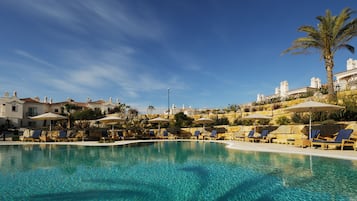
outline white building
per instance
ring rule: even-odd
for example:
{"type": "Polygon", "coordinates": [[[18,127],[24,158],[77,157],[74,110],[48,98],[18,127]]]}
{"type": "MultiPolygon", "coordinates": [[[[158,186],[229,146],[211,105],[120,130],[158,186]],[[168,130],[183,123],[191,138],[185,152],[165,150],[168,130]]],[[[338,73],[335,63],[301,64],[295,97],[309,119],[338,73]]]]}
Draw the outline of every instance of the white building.
{"type": "Polygon", "coordinates": [[[318,78],[312,77],[310,83],[310,87],[313,88],[317,88],[317,89],[321,88],[321,82],[320,78],[318,78]]]}
{"type": "Polygon", "coordinates": [[[20,100],[17,96],[17,94],[15,91],[11,97],[7,91],[2,98],[1,96],[0,99],[0,124],[2,125],[6,125],[11,126],[9,125],[19,126],[23,117],[23,107],[24,101],[20,100]]]}
{"type": "Polygon", "coordinates": [[[257,101],[255,102],[265,102],[273,99],[280,98],[281,100],[285,100],[288,97],[295,96],[312,91],[316,91],[317,89],[321,88],[321,80],[318,78],[312,77],[310,81],[310,86],[308,87],[304,87],[296,89],[290,90],[289,91],[289,86],[288,81],[285,80],[280,82],[280,86],[275,88],[275,93],[272,95],[266,96],[262,94],[258,94],[257,97],[257,101]]]}
{"type": "Polygon", "coordinates": [[[336,86],[337,90],[350,90],[357,89],[357,60],[352,60],[354,59],[350,58],[347,61],[346,67],[346,71],[340,72],[335,74],[336,79],[335,84],[335,88],[336,86]]]}
{"type": "Polygon", "coordinates": [[[50,100],[45,96],[42,102],[39,97],[29,98],[18,98],[15,91],[11,97],[7,91],[2,98],[0,96],[0,125],[20,127],[35,127],[42,126],[44,122],[40,121],[31,120],[31,117],[39,115],[47,112],[51,112],[61,114],[65,114],[68,112],[65,108],[67,104],[71,104],[76,106],[77,108],[82,109],[88,108],[93,109],[99,109],[103,114],[107,114],[109,110],[111,110],[119,104],[117,103],[113,103],[111,98],[107,101],[102,100],[96,101],[80,102],[76,102],[68,97],[67,101],[54,103],[51,98],[50,100]]]}

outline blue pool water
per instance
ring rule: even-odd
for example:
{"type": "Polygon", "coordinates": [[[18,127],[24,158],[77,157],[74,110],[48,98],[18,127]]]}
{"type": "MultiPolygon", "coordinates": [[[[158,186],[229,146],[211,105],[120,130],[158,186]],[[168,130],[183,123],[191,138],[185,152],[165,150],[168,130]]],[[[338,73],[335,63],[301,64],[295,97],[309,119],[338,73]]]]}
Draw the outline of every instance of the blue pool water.
{"type": "Polygon", "coordinates": [[[238,151],[226,149],[224,144],[205,142],[157,142],[108,147],[89,147],[69,145],[42,145],[0,146],[0,200],[49,200],[53,201],[72,200],[173,200],[179,201],[188,200],[277,200],[357,200],[357,163],[352,161],[297,155],[238,151]]]}

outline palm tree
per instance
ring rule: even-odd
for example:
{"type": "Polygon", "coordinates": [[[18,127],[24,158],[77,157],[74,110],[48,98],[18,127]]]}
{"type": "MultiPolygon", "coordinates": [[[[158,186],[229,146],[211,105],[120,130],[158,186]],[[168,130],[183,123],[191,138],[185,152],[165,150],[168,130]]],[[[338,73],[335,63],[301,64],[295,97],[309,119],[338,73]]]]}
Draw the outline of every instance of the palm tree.
{"type": "Polygon", "coordinates": [[[298,31],[304,32],[308,35],[306,37],[302,37],[294,40],[292,46],[283,52],[284,53],[292,52],[292,54],[298,54],[309,53],[307,49],[317,49],[321,54],[321,58],[323,58],[325,63],[325,67],[327,74],[327,80],[328,96],[330,101],[335,100],[336,96],[334,92],[333,79],[334,56],[337,50],[346,49],[352,53],[354,53],[354,47],[348,43],[351,39],[357,35],[357,19],[353,19],[347,23],[351,16],[355,12],[348,8],[344,8],[338,16],[332,16],[331,11],[327,9],[325,16],[319,16],[315,18],[319,21],[319,23],[316,28],[312,26],[302,26],[298,28],[298,31]],[[291,51],[296,50],[293,52],[291,51]]]}
{"type": "Polygon", "coordinates": [[[150,114],[152,114],[153,110],[155,110],[155,107],[151,105],[149,105],[147,109],[147,113],[150,114]]]}

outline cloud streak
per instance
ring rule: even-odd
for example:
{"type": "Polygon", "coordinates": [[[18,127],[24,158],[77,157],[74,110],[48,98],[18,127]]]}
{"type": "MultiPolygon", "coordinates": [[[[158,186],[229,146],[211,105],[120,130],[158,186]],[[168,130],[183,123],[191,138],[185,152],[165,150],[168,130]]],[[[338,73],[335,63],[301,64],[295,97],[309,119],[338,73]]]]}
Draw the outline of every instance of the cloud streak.
{"type": "Polygon", "coordinates": [[[17,3],[13,3],[13,6],[20,9],[24,13],[30,16],[36,16],[42,20],[40,21],[48,21],[78,33],[87,34],[93,32],[99,32],[100,34],[113,33],[127,40],[133,37],[139,39],[145,39],[158,41],[164,37],[163,30],[164,28],[155,15],[150,9],[144,6],[140,7],[140,11],[135,8],[129,7],[119,1],[98,1],[90,0],[82,1],[74,0],[65,2],[48,0],[44,1],[39,0],[35,2],[25,1],[21,1],[21,6],[17,3]]]}

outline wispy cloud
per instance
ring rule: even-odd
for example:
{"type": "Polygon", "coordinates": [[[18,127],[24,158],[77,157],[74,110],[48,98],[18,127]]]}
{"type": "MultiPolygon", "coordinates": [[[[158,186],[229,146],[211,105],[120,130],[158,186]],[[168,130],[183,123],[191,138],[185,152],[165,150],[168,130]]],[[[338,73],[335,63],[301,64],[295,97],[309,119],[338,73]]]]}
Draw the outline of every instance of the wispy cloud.
{"type": "Polygon", "coordinates": [[[56,66],[42,59],[40,59],[36,57],[25,51],[21,50],[15,50],[15,52],[16,54],[26,58],[39,64],[45,65],[45,66],[53,68],[56,68],[56,66]]]}
{"type": "Polygon", "coordinates": [[[101,1],[89,0],[83,1],[75,0],[63,2],[59,1],[46,0],[33,2],[27,1],[22,1],[21,7],[16,3],[16,7],[21,8],[22,12],[31,16],[37,16],[43,21],[50,21],[55,24],[79,33],[101,32],[101,34],[110,33],[115,33],[119,38],[120,34],[123,37],[130,38],[134,37],[137,38],[155,40],[161,40],[163,36],[163,30],[164,28],[155,15],[150,9],[142,5],[138,11],[137,8],[129,7],[121,1],[101,1]]]}
{"type": "Polygon", "coordinates": [[[13,47],[17,58],[8,58],[10,68],[17,66],[26,77],[15,77],[22,80],[23,86],[27,85],[26,90],[33,92],[33,96],[45,96],[45,93],[61,94],[66,97],[73,96],[80,99],[99,94],[103,95],[124,97],[139,106],[139,100],[145,105],[145,97],[150,96],[155,97],[155,93],[161,93],[168,88],[183,89],[187,87],[187,83],[183,82],[183,78],[170,67],[164,72],[146,60],[157,62],[151,53],[145,54],[153,46],[146,43],[153,44],[154,48],[163,48],[162,53],[177,66],[189,71],[198,71],[202,68],[195,59],[187,54],[175,54],[173,48],[167,44],[165,37],[167,27],[157,18],[150,8],[141,3],[140,8],[131,7],[120,1],[79,1],[75,0],[64,3],[50,0],[43,1],[39,0],[35,2],[23,1],[16,3],[9,2],[17,11],[21,11],[21,15],[28,16],[28,20],[36,23],[42,33],[51,44],[41,45],[41,52],[37,51],[31,47],[13,47]],[[29,89],[42,89],[37,91],[29,89]]]}

